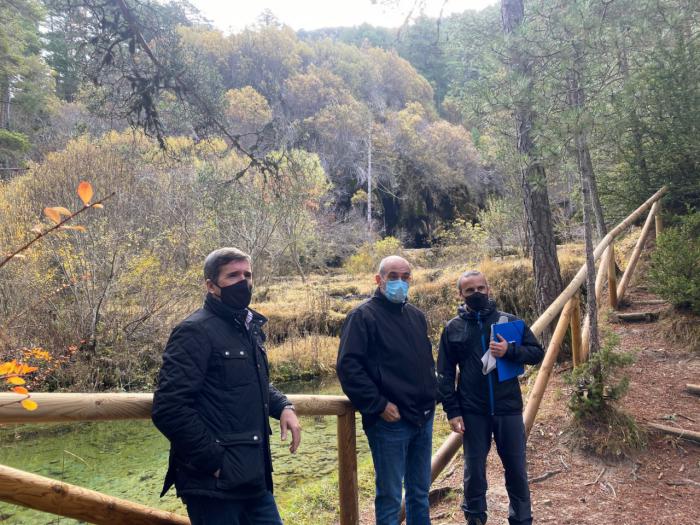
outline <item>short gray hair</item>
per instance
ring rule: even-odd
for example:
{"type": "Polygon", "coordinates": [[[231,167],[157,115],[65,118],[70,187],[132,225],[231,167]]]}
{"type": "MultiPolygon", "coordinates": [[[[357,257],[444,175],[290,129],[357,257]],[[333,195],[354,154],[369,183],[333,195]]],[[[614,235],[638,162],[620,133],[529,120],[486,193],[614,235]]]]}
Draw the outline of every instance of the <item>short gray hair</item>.
{"type": "Polygon", "coordinates": [[[203,271],[205,280],[209,280],[215,283],[217,283],[218,278],[221,267],[233,261],[246,261],[251,262],[251,256],[234,247],[224,247],[213,251],[205,258],[203,271]]]}
{"type": "Polygon", "coordinates": [[[485,275],[481,272],[477,270],[472,269],[464,272],[461,274],[457,281],[457,288],[461,293],[461,281],[466,278],[476,276],[483,276],[485,280],[487,280],[486,279],[485,275]]]}

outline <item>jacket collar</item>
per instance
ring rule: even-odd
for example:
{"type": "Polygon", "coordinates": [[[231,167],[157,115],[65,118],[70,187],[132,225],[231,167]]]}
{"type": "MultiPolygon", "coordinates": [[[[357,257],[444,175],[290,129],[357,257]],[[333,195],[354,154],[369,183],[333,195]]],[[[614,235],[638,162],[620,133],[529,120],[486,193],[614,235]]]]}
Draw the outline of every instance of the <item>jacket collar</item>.
{"type": "Polygon", "coordinates": [[[402,303],[395,303],[386,298],[386,297],[381,291],[379,287],[377,287],[372,298],[373,301],[392,312],[400,313],[403,309],[406,303],[406,300],[402,303]]]}
{"type": "Polygon", "coordinates": [[[204,303],[204,309],[209,311],[225,320],[233,322],[241,326],[245,326],[245,322],[249,311],[253,316],[251,322],[262,326],[264,324],[269,320],[266,317],[259,313],[249,308],[245,309],[236,309],[232,308],[216,298],[212,294],[207,293],[204,303]]]}

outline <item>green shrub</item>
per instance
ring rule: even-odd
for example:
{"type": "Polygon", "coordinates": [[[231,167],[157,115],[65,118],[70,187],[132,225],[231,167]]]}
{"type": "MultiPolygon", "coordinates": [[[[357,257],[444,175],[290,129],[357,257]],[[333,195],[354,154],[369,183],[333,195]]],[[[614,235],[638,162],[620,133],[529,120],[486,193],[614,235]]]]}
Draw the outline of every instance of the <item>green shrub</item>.
{"type": "Polygon", "coordinates": [[[370,244],[365,244],[360,247],[357,252],[346,260],[344,267],[347,272],[354,275],[364,273],[371,273],[376,272],[378,265],[383,258],[392,255],[397,255],[401,253],[402,246],[400,241],[394,237],[389,236],[370,244]]]}
{"type": "Polygon", "coordinates": [[[700,271],[697,264],[700,259],[700,212],[696,212],[680,218],[680,223],[677,227],[673,227],[663,231],[657,240],[657,245],[652,257],[650,276],[653,291],[679,308],[688,309],[695,313],[700,315],[700,271]]]}
{"type": "Polygon", "coordinates": [[[590,356],[588,361],[576,368],[564,378],[573,388],[568,404],[573,416],[569,430],[570,442],[576,447],[609,459],[620,459],[643,447],[645,442],[644,435],[632,417],[617,408],[616,403],[628,392],[629,378],[625,376],[618,380],[615,376],[619,369],[630,364],[633,360],[631,354],[614,351],[620,339],[614,334],[609,334],[600,350],[590,356]]]}

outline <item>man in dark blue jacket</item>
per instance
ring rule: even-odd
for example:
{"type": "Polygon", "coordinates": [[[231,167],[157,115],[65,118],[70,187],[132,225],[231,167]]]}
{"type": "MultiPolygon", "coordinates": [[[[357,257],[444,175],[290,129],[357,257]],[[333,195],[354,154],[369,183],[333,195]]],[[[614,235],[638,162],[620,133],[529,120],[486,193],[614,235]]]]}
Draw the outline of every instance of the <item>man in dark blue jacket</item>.
{"type": "Polygon", "coordinates": [[[337,365],[337,373],[344,392],[362,415],[363,426],[368,439],[374,463],[376,484],[375,513],[377,525],[399,525],[399,519],[403,482],[406,490],[406,525],[430,525],[428,494],[430,483],[430,467],[433,419],[437,389],[434,362],[424,314],[406,301],[411,275],[410,264],[402,257],[392,256],[382,261],[375,279],[378,286],[373,297],[349,313],[342,329],[337,365]]]}
{"type": "Polygon", "coordinates": [[[269,439],[270,434],[269,415],[280,420],[282,439],[292,432],[290,451],[295,452],[299,444],[301,430],[293,406],[285,396],[269,383],[269,372],[262,328],[267,318],[248,308],[252,290],[252,274],[250,256],[234,248],[222,248],[209,254],[204,263],[204,275],[208,292],[203,306],[174,328],[166,347],[153,404],[152,418],[155,425],[171,442],[169,467],[161,496],[174,484],[178,495],[185,502],[192,525],[282,525],[272,492],[272,466],[269,439]]]}
{"type": "Polygon", "coordinates": [[[463,434],[464,454],[464,501],[462,506],[468,525],[484,525],[487,519],[486,488],[486,460],[493,437],[505,471],[505,480],[510,502],[508,519],[511,525],[532,523],[531,504],[527,477],[525,448],[526,442],[522,413],[523,405],[519,382],[517,376],[500,382],[497,367],[485,373],[482,359],[488,350],[493,357],[510,360],[516,363],[535,365],[543,359],[544,351],[534,335],[527,326],[520,344],[509,342],[499,335],[497,341],[491,340],[491,326],[498,322],[516,320],[515,316],[498,311],[494,302],[490,298],[487,280],[482,273],[472,270],[461,275],[458,281],[459,294],[465,303],[458,308],[458,316],[448,322],[441,336],[438,360],[438,376],[440,397],[453,431],[463,434]],[[459,366],[459,380],[455,373],[459,366]]]}

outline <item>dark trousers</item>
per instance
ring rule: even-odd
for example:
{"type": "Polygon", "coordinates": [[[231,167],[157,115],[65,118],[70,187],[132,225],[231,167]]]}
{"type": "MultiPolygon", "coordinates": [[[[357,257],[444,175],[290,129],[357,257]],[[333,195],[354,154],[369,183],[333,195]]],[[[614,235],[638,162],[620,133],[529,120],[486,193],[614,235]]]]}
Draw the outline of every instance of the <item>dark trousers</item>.
{"type": "Polygon", "coordinates": [[[532,521],[531,505],[526,466],[526,441],[522,415],[502,416],[476,415],[464,414],[465,433],[463,441],[464,449],[464,502],[462,506],[466,516],[470,515],[484,519],[487,511],[486,493],[487,489],[486,468],[486,459],[490,449],[492,436],[496,444],[497,450],[505,471],[505,484],[510,503],[508,520],[511,525],[530,525],[532,521]]]}
{"type": "Polygon", "coordinates": [[[185,502],[192,525],[283,525],[272,493],[268,492],[265,496],[260,498],[240,500],[221,499],[202,496],[187,496],[185,502]]]}

